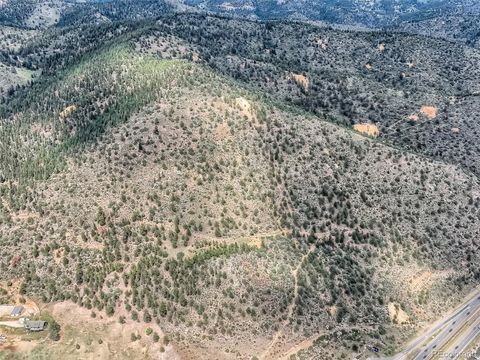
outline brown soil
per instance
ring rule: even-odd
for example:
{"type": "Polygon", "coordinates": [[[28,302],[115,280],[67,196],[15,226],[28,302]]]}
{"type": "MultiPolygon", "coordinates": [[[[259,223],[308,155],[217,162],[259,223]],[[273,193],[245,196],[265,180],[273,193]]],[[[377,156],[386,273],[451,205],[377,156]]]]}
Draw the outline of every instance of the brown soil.
{"type": "Polygon", "coordinates": [[[33,133],[48,139],[52,139],[53,137],[53,132],[50,126],[48,125],[43,124],[39,123],[35,123],[31,125],[31,130],[33,133]]]}
{"type": "Polygon", "coordinates": [[[303,75],[299,74],[292,74],[292,77],[293,79],[298,85],[303,87],[305,89],[303,90],[308,90],[310,85],[309,79],[303,75]]]}
{"type": "Polygon", "coordinates": [[[235,99],[236,104],[239,109],[240,109],[242,115],[244,116],[252,122],[258,127],[261,126],[259,122],[255,111],[250,101],[243,97],[240,97],[235,99]]]}
{"type": "Polygon", "coordinates": [[[409,321],[409,317],[397,304],[390,302],[388,305],[388,310],[390,319],[392,322],[396,321],[396,323],[400,324],[404,324],[408,322],[409,321]]]}
{"type": "Polygon", "coordinates": [[[294,356],[301,351],[309,349],[319,337],[323,335],[324,334],[317,334],[305,340],[294,346],[284,354],[281,358],[282,360],[286,360],[291,359],[293,355],[294,356]]]}
{"type": "Polygon", "coordinates": [[[353,127],[354,130],[372,137],[378,137],[380,133],[378,128],[376,125],[367,123],[362,123],[358,124],[355,124],[353,127]]]}
{"type": "Polygon", "coordinates": [[[227,139],[232,137],[231,133],[230,128],[227,123],[223,123],[223,124],[218,125],[216,129],[215,130],[215,136],[217,140],[220,140],[227,139]]]}
{"type": "Polygon", "coordinates": [[[62,337],[60,341],[48,349],[65,355],[66,358],[99,359],[121,359],[125,358],[136,359],[178,359],[177,353],[172,345],[166,346],[162,353],[162,339],[157,343],[153,342],[152,336],[146,336],[146,330],[149,326],[163,338],[162,330],[154,323],[148,324],[131,320],[127,315],[125,324],[121,324],[117,317],[109,317],[101,312],[95,311],[96,317],[91,316],[92,311],[81,307],[70,301],[46,305],[46,309],[62,327],[62,337]],[[132,333],[140,335],[140,339],[136,341],[131,340],[132,333]],[[76,349],[76,344],[80,344],[80,349],[76,349]]]}
{"type": "Polygon", "coordinates": [[[422,107],[420,110],[421,113],[429,119],[434,119],[437,117],[438,113],[438,108],[434,106],[422,106],[422,107]]]}

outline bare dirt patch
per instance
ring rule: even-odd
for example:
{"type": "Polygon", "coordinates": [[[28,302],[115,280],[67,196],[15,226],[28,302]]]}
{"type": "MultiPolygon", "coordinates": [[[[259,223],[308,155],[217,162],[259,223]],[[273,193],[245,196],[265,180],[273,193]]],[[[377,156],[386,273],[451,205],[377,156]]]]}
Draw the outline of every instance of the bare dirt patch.
{"type": "Polygon", "coordinates": [[[71,105],[64,108],[64,109],[59,115],[61,119],[64,119],[71,115],[72,113],[76,111],[77,108],[76,105],[71,105]]]}
{"type": "Polygon", "coordinates": [[[434,106],[422,106],[420,110],[420,113],[425,116],[429,119],[435,119],[438,115],[438,108],[434,106]]]}
{"type": "Polygon", "coordinates": [[[6,339],[0,343],[0,358],[5,355],[9,358],[8,355],[11,353],[27,353],[35,348],[40,342],[45,340],[47,333],[39,333],[32,336],[25,335],[24,329],[13,328],[9,328],[5,327],[2,330],[2,334],[6,339]]]}
{"type": "Polygon", "coordinates": [[[64,254],[65,253],[64,248],[60,248],[55,250],[54,249],[53,258],[54,260],[57,265],[61,264],[64,254]]]}
{"type": "Polygon", "coordinates": [[[255,110],[253,106],[250,101],[243,97],[240,97],[235,99],[236,104],[237,106],[240,110],[242,115],[244,116],[251,121],[255,123],[256,126],[260,126],[255,110]]]}
{"type": "Polygon", "coordinates": [[[426,288],[429,288],[432,280],[432,272],[428,270],[415,274],[409,281],[411,291],[417,291],[422,290],[426,288]]]}
{"type": "Polygon", "coordinates": [[[453,294],[439,300],[436,299],[445,293],[443,289],[445,285],[450,283],[461,274],[452,269],[438,270],[426,267],[422,267],[415,264],[410,264],[406,265],[397,265],[391,268],[385,275],[386,280],[396,289],[396,294],[391,298],[390,302],[402,304],[402,308],[411,318],[409,323],[416,324],[425,321],[430,321],[434,318],[436,318],[443,308],[453,305],[455,302],[453,294]],[[398,299],[402,299],[401,303],[398,299]]]}
{"type": "Polygon", "coordinates": [[[8,321],[0,321],[0,327],[5,327],[18,328],[22,328],[25,326],[18,320],[12,320],[8,321]]]}
{"type": "Polygon", "coordinates": [[[295,354],[308,349],[313,346],[315,342],[322,334],[317,334],[305,340],[294,346],[284,354],[281,358],[281,359],[286,360],[291,359],[293,356],[295,359],[295,354]]]}
{"type": "Polygon", "coordinates": [[[310,84],[310,80],[305,76],[301,74],[292,74],[292,79],[300,86],[306,91],[309,89],[310,84]]]}
{"type": "Polygon", "coordinates": [[[232,136],[230,128],[227,123],[223,123],[223,124],[218,125],[216,129],[215,130],[215,136],[217,140],[222,140],[231,138],[232,136]]]}
{"type": "Polygon", "coordinates": [[[242,97],[240,97],[236,99],[236,102],[238,106],[244,115],[251,115],[252,110],[252,106],[248,100],[242,97]]]}
{"type": "Polygon", "coordinates": [[[408,120],[413,121],[415,122],[419,120],[419,118],[418,114],[414,113],[408,116],[408,120]]]}
{"type": "Polygon", "coordinates": [[[358,123],[360,124],[355,124],[353,127],[354,130],[372,137],[378,137],[380,133],[378,128],[376,125],[368,123],[358,123]]]}
{"type": "Polygon", "coordinates": [[[0,304],[0,317],[5,317],[9,316],[14,307],[13,305],[6,305],[2,304],[1,306],[0,304]]]}
{"type": "Polygon", "coordinates": [[[319,47],[324,50],[326,50],[328,47],[328,39],[317,39],[316,42],[319,47]]]}
{"type": "Polygon", "coordinates": [[[389,316],[391,321],[395,323],[402,324],[408,323],[409,319],[409,315],[405,313],[398,304],[391,302],[388,305],[388,310],[389,316]]]}
{"type": "Polygon", "coordinates": [[[423,290],[429,290],[435,282],[444,279],[449,278],[447,277],[454,274],[453,270],[449,270],[437,271],[433,272],[429,270],[425,270],[414,274],[408,281],[409,285],[409,289],[414,292],[417,292],[423,290]]]}

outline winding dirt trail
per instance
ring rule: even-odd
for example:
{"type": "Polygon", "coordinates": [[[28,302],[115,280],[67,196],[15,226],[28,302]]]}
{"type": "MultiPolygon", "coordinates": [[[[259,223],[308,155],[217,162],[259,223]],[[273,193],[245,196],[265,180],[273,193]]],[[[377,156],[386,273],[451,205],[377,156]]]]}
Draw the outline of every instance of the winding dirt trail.
{"type": "Polygon", "coordinates": [[[323,334],[317,334],[299,343],[291,348],[285,353],[279,358],[283,360],[287,360],[291,357],[289,356],[296,354],[301,351],[309,348],[313,345],[316,340],[326,333],[321,333],[323,334]]]}
{"type": "Polygon", "coordinates": [[[291,302],[288,307],[287,317],[282,323],[281,327],[276,333],[269,345],[266,349],[261,355],[259,359],[261,360],[265,360],[274,347],[278,342],[280,338],[284,333],[286,327],[289,323],[292,317],[298,295],[298,273],[307,257],[315,250],[315,246],[313,244],[309,250],[301,259],[299,263],[296,268],[292,271],[292,275],[294,279],[294,295],[291,302]]]}

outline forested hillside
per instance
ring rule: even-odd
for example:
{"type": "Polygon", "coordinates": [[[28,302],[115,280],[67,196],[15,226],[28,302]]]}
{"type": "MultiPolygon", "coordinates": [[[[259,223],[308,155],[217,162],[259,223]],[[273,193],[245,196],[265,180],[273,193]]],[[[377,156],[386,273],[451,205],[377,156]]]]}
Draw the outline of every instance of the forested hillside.
{"type": "MultiPolygon", "coordinates": [[[[456,24],[463,30],[442,39],[413,34],[435,24],[386,3],[354,2],[371,15],[355,25],[393,25],[398,20],[410,20],[404,32],[343,30],[284,20],[288,18],[307,20],[325,9],[315,2],[297,11],[302,2],[244,2],[186,1],[182,2],[136,1],[69,3],[60,1],[0,0],[0,161],[0,304],[14,301],[39,311],[35,318],[48,321],[48,333],[32,334],[10,329],[0,341],[0,359],[150,358],[155,359],[326,359],[395,355],[409,338],[454,305],[479,283],[480,148],[478,144],[480,109],[480,52],[475,49],[475,22],[456,24]],[[202,9],[238,16],[281,20],[263,22],[195,13],[173,13],[202,9]]],[[[330,9],[328,21],[351,25],[357,12],[342,2],[345,13],[330,9]]],[[[436,11],[454,11],[459,2],[429,2],[436,11]]]]}
{"type": "MultiPolygon", "coordinates": [[[[43,304],[68,304],[89,310],[92,318],[119,323],[132,330],[131,340],[118,345],[121,350],[137,345],[150,348],[146,356],[162,352],[168,358],[277,358],[301,352],[308,358],[332,358],[364,353],[365,345],[376,344],[385,355],[392,354],[423,322],[433,319],[480,280],[478,252],[480,186],[477,177],[465,171],[475,159],[475,148],[465,146],[465,159],[459,167],[447,156],[432,153],[432,147],[415,147],[415,153],[398,137],[384,135],[396,122],[422,136],[436,136],[435,126],[453,121],[444,114],[448,94],[464,95],[461,106],[477,98],[464,92],[475,89],[476,53],[458,59],[459,65],[444,65],[440,60],[442,51],[461,55],[460,48],[448,47],[441,41],[421,52],[418,41],[428,44],[427,38],[381,34],[356,34],[356,47],[352,47],[353,33],[285,23],[261,24],[201,16],[183,15],[164,20],[85,27],[80,30],[52,29],[27,41],[20,49],[4,50],[4,58],[43,72],[34,84],[5,95],[1,107],[0,264],[2,285],[19,281],[19,294],[43,304]],[[385,143],[351,130],[351,124],[376,124],[385,143]],[[436,120],[428,107],[415,121],[402,118],[426,105],[439,108],[436,120]],[[395,78],[400,70],[410,74],[403,81],[395,78]],[[456,73],[463,81],[449,82],[456,73]],[[429,283],[417,281],[428,273],[429,283]],[[425,157],[430,154],[451,164],[425,157]]],[[[105,350],[102,339],[85,340],[71,332],[53,348],[48,341],[36,344],[34,353],[54,359],[66,352],[78,357],[105,350]],[[77,347],[67,337],[76,337],[77,347]]],[[[468,132],[449,132],[459,138],[468,132]]],[[[451,144],[461,144],[452,136],[451,144]]]]}
{"type": "Polygon", "coordinates": [[[401,31],[446,39],[450,41],[459,43],[476,48],[480,48],[480,15],[476,13],[471,15],[467,14],[459,14],[447,16],[440,16],[421,20],[402,23],[397,29],[401,31]]]}
{"type": "MultiPolygon", "coordinates": [[[[216,70],[248,83],[316,114],[327,114],[334,121],[345,126],[372,126],[374,135],[396,146],[455,164],[460,162],[466,170],[479,174],[479,151],[475,140],[478,134],[479,103],[480,52],[445,41],[418,36],[393,33],[360,33],[318,28],[313,26],[280,22],[265,24],[189,15],[170,18],[158,22],[159,32],[173,34],[188,43],[190,53],[198,53],[200,58],[216,70]]],[[[155,41],[144,37],[145,46],[158,46],[155,41]]]]}
{"type": "MultiPolygon", "coordinates": [[[[174,49],[177,43],[169,46],[188,60],[193,58],[226,75],[233,77],[277,96],[288,102],[320,115],[331,116],[332,120],[345,126],[367,127],[375,135],[393,145],[452,163],[461,163],[466,170],[478,173],[479,150],[476,146],[479,92],[479,52],[443,40],[398,33],[361,33],[320,28],[313,26],[280,22],[266,24],[198,15],[178,15],[158,21],[117,23],[52,30],[42,33],[19,50],[3,50],[5,66],[23,68],[30,73],[41,69],[46,74],[51,74],[77,60],[79,56],[119,37],[127,38],[137,34],[144,34],[140,41],[144,51],[155,55],[155,49],[165,46],[149,36],[168,34],[180,39],[181,46],[174,49]],[[451,61],[445,63],[445,57],[450,57],[451,61]]],[[[11,88],[5,85],[5,92],[11,88]]]]}
{"type": "Polygon", "coordinates": [[[378,1],[358,0],[321,0],[301,1],[287,0],[283,1],[267,0],[235,0],[231,1],[215,0],[179,0],[178,2],[224,15],[249,17],[263,20],[270,19],[289,19],[319,21],[339,25],[363,28],[381,28],[398,24],[407,21],[431,18],[431,16],[452,14],[459,11],[478,12],[478,7],[468,0],[455,0],[451,1],[441,0],[429,0],[425,1],[411,0],[382,0],[378,1]]]}

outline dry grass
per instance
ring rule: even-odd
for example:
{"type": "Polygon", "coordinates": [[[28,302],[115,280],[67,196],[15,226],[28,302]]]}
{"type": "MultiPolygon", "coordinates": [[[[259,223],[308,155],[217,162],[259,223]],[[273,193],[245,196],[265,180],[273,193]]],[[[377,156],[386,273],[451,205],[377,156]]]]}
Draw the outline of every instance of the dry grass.
{"type": "Polygon", "coordinates": [[[398,304],[391,302],[388,305],[388,310],[389,316],[391,321],[395,323],[402,324],[408,323],[409,319],[409,316],[398,304]]]}
{"type": "Polygon", "coordinates": [[[59,115],[61,119],[65,119],[66,118],[76,111],[77,108],[76,105],[71,105],[64,108],[64,109],[59,115]]]}
{"type": "Polygon", "coordinates": [[[39,34],[39,32],[35,30],[29,30],[16,28],[5,26],[0,26],[0,48],[7,50],[18,50],[27,43],[31,39],[39,34]]]}
{"type": "Polygon", "coordinates": [[[34,10],[30,16],[26,21],[27,26],[34,28],[39,28],[48,27],[54,25],[59,21],[60,17],[60,9],[62,5],[60,1],[54,0],[49,0],[51,1],[42,2],[37,5],[34,10]]]}
{"type": "Polygon", "coordinates": [[[230,128],[227,123],[223,123],[223,124],[218,125],[216,129],[215,130],[215,136],[218,140],[222,140],[226,139],[231,138],[232,134],[231,133],[230,128]]]}
{"type": "Polygon", "coordinates": [[[35,72],[29,70],[25,68],[23,68],[8,66],[0,62],[0,95],[7,92],[10,87],[14,87],[18,85],[24,85],[33,79],[35,72]]]}
{"type": "MultiPolygon", "coordinates": [[[[161,352],[162,341],[155,343],[151,336],[146,336],[146,329],[150,327],[162,337],[162,332],[158,325],[133,321],[127,317],[126,324],[119,324],[117,317],[109,318],[104,313],[96,311],[96,318],[91,317],[92,312],[71,302],[63,302],[50,305],[46,308],[57,320],[62,327],[62,338],[58,344],[51,348],[51,352],[57,354],[64,353],[67,359],[121,359],[125,358],[162,359],[177,359],[178,357],[174,348],[170,345],[166,347],[165,352],[161,352]],[[131,341],[131,333],[141,335],[140,340],[131,341]],[[75,348],[76,343],[80,345],[80,349],[75,348]]],[[[48,353],[50,350],[45,349],[48,353]]]]}

